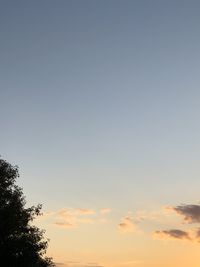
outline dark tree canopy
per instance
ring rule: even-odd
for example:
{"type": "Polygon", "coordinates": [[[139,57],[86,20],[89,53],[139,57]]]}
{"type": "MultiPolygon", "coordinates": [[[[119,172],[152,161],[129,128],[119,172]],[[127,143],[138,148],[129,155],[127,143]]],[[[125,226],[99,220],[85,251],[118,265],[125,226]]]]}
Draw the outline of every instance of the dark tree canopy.
{"type": "Polygon", "coordinates": [[[16,180],[19,175],[17,166],[13,166],[3,159],[0,159],[0,265],[8,267],[49,267],[54,265],[50,258],[45,257],[46,250],[48,245],[48,241],[44,239],[44,230],[41,230],[37,227],[32,225],[33,219],[41,214],[41,205],[35,206],[29,208],[25,208],[26,202],[21,188],[16,185],[16,180]]]}

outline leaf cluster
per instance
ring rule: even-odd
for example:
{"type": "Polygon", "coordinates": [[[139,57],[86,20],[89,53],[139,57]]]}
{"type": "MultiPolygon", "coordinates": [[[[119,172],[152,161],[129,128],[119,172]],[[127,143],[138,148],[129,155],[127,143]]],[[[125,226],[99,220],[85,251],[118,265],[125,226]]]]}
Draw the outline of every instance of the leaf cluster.
{"type": "Polygon", "coordinates": [[[45,256],[48,245],[48,241],[44,237],[44,231],[33,225],[32,222],[35,218],[41,214],[42,205],[33,206],[26,209],[26,201],[21,188],[16,185],[16,179],[19,177],[18,166],[13,166],[3,159],[0,159],[0,261],[4,266],[15,267],[53,267],[54,265],[51,259],[46,257],[45,256]]]}

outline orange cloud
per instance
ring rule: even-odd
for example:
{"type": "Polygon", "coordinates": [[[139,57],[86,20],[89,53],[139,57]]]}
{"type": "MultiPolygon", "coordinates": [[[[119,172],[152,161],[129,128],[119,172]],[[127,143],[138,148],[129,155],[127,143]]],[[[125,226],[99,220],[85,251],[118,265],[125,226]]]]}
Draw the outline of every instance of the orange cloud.
{"type": "Polygon", "coordinates": [[[120,265],[121,267],[121,265],[128,266],[134,266],[142,264],[144,264],[144,261],[142,260],[128,260],[130,261],[121,262],[118,264],[116,265],[120,265]]]}
{"type": "Polygon", "coordinates": [[[58,227],[62,227],[67,229],[76,227],[80,224],[90,224],[94,222],[94,219],[90,217],[96,214],[96,211],[91,209],[79,208],[64,208],[57,211],[53,211],[44,213],[41,219],[49,221],[52,221],[53,225],[57,226],[58,227]]]}
{"type": "Polygon", "coordinates": [[[85,263],[73,261],[69,261],[65,263],[55,263],[55,266],[58,267],[62,266],[63,267],[103,267],[103,266],[97,263],[85,263]]]}
{"type": "Polygon", "coordinates": [[[122,232],[126,233],[127,232],[132,232],[136,231],[136,226],[131,217],[129,216],[125,216],[127,217],[122,218],[121,222],[118,225],[118,229],[122,232]]]}
{"type": "Polygon", "coordinates": [[[56,222],[53,224],[59,227],[67,228],[71,228],[75,227],[75,225],[71,223],[67,222],[56,222]]]}
{"type": "Polygon", "coordinates": [[[105,214],[110,213],[111,210],[108,208],[104,208],[100,210],[101,215],[102,214],[105,214]]]}
{"type": "Polygon", "coordinates": [[[109,213],[110,209],[107,208],[101,209],[98,211],[92,209],[82,208],[62,208],[62,209],[55,211],[46,212],[41,216],[40,220],[46,220],[59,227],[68,228],[72,228],[76,227],[81,224],[91,224],[97,222],[107,222],[107,219],[103,217],[102,218],[103,214],[109,213]]]}
{"type": "Polygon", "coordinates": [[[81,215],[87,215],[96,214],[96,212],[95,211],[91,209],[87,209],[79,208],[80,209],[76,209],[75,212],[81,215]]]}

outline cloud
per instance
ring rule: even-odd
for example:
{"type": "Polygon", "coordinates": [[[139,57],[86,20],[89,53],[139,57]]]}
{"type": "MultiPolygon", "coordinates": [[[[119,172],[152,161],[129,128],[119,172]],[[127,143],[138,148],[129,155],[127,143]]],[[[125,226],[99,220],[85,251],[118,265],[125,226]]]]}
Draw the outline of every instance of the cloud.
{"type": "Polygon", "coordinates": [[[94,222],[94,219],[90,217],[96,215],[96,211],[92,209],[78,208],[65,208],[58,210],[44,213],[43,218],[44,219],[52,221],[53,225],[57,226],[58,227],[66,228],[67,229],[74,228],[81,224],[90,224],[94,222]]]}
{"type": "Polygon", "coordinates": [[[177,207],[172,207],[172,211],[173,210],[178,214],[183,216],[186,223],[200,223],[200,205],[188,205],[182,204],[184,205],[175,206],[177,207]]]}
{"type": "MultiPolygon", "coordinates": [[[[190,224],[196,223],[200,223],[200,205],[194,204],[183,204],[172,207],[165,207],[165,214],[168,215],[172,212],[174,212],[178,215],[182,216],[185,223],[190,224]]],[[[183,240],[189,240],[195,242],[200,242],[200,228],[194,229],[188,229],[184,231],[176,228],[176,229],[157,231],[155,231],[154,234],[157,237],[165,239],[167,238],[183,240]]]]}
{"type": "Polygon", "coordinates": [[[122,218],[121,222],[118,225],[118,229],[121,230],[119,231],[124,233],[131,232],[137,231],[136,230],[136,226],[131,217],[129,216],[125,216],[127,217],[122,218]]]}
{"type": "MultiPolygon", "coordinates": [[[[166,222],[166,215],[169,215],[168,208],[166,210],[166,206],[163,210],[163,206],[161,209],[157,210],[151,210],[153,211],[147,210],[138,210],[134,215],[134,221],[136,225],[146,223],[152,223],[156,222],[157,223],[161,223],[166,222]]],[[[129,216],[132,216],[133,213],[130,210],[128,213],[129,216]]],[[[171,210],[170,210],[171,212],[173,211],[171,210]]]]}
{"type": "Polygon", "coordinates": [[[191,238],[188,232],[178,229],[171,229],[171,230],[155,231],[154,235],[159,238],[164,239],[172,239],[187,240],[191,240],[191,238]]]}
{"type": "Polygon", "coordinates": [[[197,229],[195,234],[197,239],[200,239],[200,228],[197,229]]]}
{"type": "Polygon", "coordinates": [[[75,227],[75,224],[67,222],[58,222],[60,221],[56,222],[53,224],[59,227],[66,228],[71,228],[75,227]]]}
{"type": "Polygon", "coordinates": [[[88,218],[79,218],[78,221],[79,223],[86,224],[92,224],[96,221],[94,219],[88,218]]]}
{"type": "Polygon", "coordinates": [[[78,261],[67,261],[67,264],[80,264],[80,262],[78,261]]]}
{"type": "Polygon", "coordinates": [[[137,260],[129,260],[131,261],[127,261],[119,263],[119,265],[129,266],[129,265],[133,266],[143,264],[144,262],[145,261],[137,260]]]}
{"type": "Polygon", "coordinates": [[[54,213],[55,214],[59,215],[66,218],[67,217],[75,216],[84,215],[91,215],[96,214],[96,211],[95,211],[91,209],[78,208],[76,209],[68,209],[64,208],[54,213]]]}
{"type": "Polygon", "coordinates": [[[72,217],[73,215],[74,217],[74,212],[72,210],[66,209],[61,209],[57,211],[52,214],[57,217],[62,217],[63,219],[67,219],[72,217]]]}
{"type": "Polygon", "coordinates": [[[43,213],[43,216],[39,219],[44,221],[44,220],[48,223],[50,223],[58,227],[66,228],[67,229],[76,228],[80,225],[83,224],[104,223],[108,222],[107,217],[106,219],[104,215],[110,212],[110,208],[105,208],[98,210],[83,208],[62,208],[62,209],[55,211],[51,211],[43,213]]]}
{"type": "Polygon", "coordinates": [[[191,232],[193,233],[193,240],[199,243],[200,243],[200,228],[195,228],[197,229],[193,229],[191,232]]]}
{"type": "Polygon", "coordinates": [[[106,214],[111,212],[111,209],[107,208],[104,208],[100,210],[101,215],[102,214],[106,214]]]}
{"type": "Polygon", "coordinates": [[[61,267],[59,266],[64,267],[102,267],[104,266],[97,264],[99,263],[83,263],[76,261],[68,261],[65,263],[55,263],[56,267],[61,267]]]}
{"type": "Polygon", "coordinates": [[[87,215],[96,214],[96,212],[95,211],[91,209],[86,209],[80,208],[78,209],[77,209],[74,211],[78,214],[83,215],[87,215]]]}

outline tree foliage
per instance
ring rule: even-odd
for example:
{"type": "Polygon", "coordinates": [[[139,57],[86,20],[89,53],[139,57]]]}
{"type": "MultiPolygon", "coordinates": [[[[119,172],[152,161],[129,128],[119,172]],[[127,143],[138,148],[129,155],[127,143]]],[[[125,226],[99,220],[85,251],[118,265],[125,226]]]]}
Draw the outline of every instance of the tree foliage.
{"type": "Polygon", "coordinates": [[[0,265],[12,267],[49,267],[54,265],[51,259],[46,257],[45,256],[48,245],[48,241],[44,239],[44,230],[41,230],[37,227],[32,225],[33,219],[41,214],[41,205],[26,208],[26,201],[21,188],[16,185],[16,180],[19,176],[18,167],[13,166],[3,159],[0,159],[0,265]]]}

